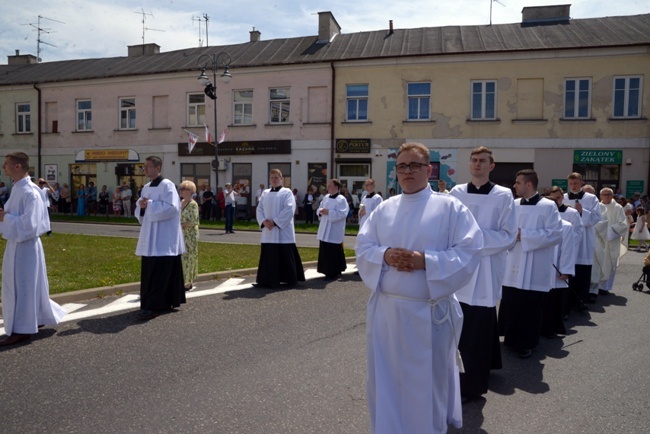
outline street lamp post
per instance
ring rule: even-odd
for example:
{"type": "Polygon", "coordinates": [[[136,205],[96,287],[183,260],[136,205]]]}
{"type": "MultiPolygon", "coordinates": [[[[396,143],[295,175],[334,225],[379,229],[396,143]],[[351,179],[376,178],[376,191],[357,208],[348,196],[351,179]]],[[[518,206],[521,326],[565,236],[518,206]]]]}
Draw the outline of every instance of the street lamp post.
{"type": "Polygon", "coordinates": [[[213,108],[214,120],[214,137],[212,138],[215,154],[215,182],[214,187],[215,195],[218,194],[218,174],[219,166],[218,151],[217,106],[217,94],[216,79],[219,68],[223,68],[223,72],[221,76],[222,81],[227,84],[232,77],[229,71],[231,60],[231,56],[226,52],[204,54],[199,57],[198,62],[201,69],[200,75],[198,78],[204,85],[204,92],[210,99],[214,100],[213,108]],[[211,82],[205,72],[207,68],[211,68],[213,77],[211,82]]]}

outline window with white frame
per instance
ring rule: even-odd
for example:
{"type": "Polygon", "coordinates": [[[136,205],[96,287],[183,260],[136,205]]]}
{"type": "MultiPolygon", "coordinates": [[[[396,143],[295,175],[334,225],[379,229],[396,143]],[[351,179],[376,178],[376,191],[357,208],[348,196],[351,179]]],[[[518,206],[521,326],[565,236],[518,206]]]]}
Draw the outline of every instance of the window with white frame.
{"type": "Polygon", "coordinates": [[[290,107],[290,88],[270,88],[270,123],[289,123],[290,107]]]}
{"type": "Polygon", "coordinates": [[[252,88],[247,90],[238,90],[234,91],[233,100],[234,124],[237,125],[249,125],[253,123],[253,92],[252,88]]]}
{"type": "Polygon", "coordinates": [[[92,130],[92,104],[91,100],[76,100],[77,120],[77,131],[87,131],[92,130]]]}
{"type": "Polygon", "coordinates": [[[496,119],[496,81],[490,80],[483,80],[481,81],[472,81],[471,84],[471,120],[492,120],[496,119]]]}
{"type": "Polygon", "coordinates": [[[347,121],[367,121],[368,117],[368,104],[369,88],[367,84],[346,85],[347,109],[347,121]]]}
{"type": "Polygon", "coordinates": [[[407,89],[408,97],[408,120],[429,120],[430,118],[431,83],[425,82],[421,83],[408,83],[407,89]]]}
{"type": "Polygon", "coordinates": [[[31,105],[26,103],[20,103],[16,105],[16,132],[20,134],[21,133],[31,133],[31,105]]]}
{"type": "Polygon", "coordinates": [[[575,79],[565,79],[565,86],[564,111],[564,118],[571,119],[588,119],[590,116],[590,103],[591,81],[589,78],[577,78],[575,79]]]}
{"type": "Polygon", "coordinates": [[[618,118],[636,118],[640,117],[641,111],[641,94],[642,78],[639,76],[631,76],[627,77],[614,77],[614,84],[613,107],[613,117],[618,118]]]}
{"type": "Polygon", "coordinates": [[[196,93],[194,94],[188,94],[187,117],[187,126],[201,126],[205,124],[205,112],[206,108],[205,99],[205,93],[196,93]]]}
{"type": "Polygon", "coordinates": [[[120,129],[136,129],[136,103],[135,98],[120,98],[120,129]]]}

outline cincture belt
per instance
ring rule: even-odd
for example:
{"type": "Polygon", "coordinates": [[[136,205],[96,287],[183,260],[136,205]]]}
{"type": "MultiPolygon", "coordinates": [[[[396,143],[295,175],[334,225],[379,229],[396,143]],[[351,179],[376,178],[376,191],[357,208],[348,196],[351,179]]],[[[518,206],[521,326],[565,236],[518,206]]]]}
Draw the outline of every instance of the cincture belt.
{"type": "Polygon", "coordinates": [[[458,341],[455,329],[454,321],[451,318],[451,299],[452,295],[438,299],[423,299],[399,295],[389,293],[381,291],[378,293],[393,298],[409,301],[427,303],[431,308],[431,312],[432,322],[435,324],[443,324],[446,320],[450,322],[456,346],[456,362],[460,373],[464,373],[465,371],[458,345],[458,341]],[[435,307],[443,301],[447,301],[447,308],[445,314],[442,319],[438,320],[436,318],[434,312],[435,307]]]}

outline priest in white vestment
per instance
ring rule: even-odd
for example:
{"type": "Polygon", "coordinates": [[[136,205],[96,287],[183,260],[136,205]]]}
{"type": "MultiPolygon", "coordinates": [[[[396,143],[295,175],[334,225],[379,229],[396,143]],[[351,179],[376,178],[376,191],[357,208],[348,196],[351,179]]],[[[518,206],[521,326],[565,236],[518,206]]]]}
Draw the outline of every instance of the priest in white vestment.
{"type": "Polygon", "coordinates": [[[140,299],[141,309],[137,316],[140,320],[148,320],[179,306],[186,301],[181,255],[186,251],[180,221],[180,199],[174,183],[161,177],[162,161],[157,155],[145,158],[144,173],[151,180],[142,189],[141,196],[137,201],[135,214],[141,226],[136,252],[142,259],[140,299]]]}
{"type": "Polygon", "coordinates": [[[585,303],[589,302],[591,271],[594,259],[595,225],[604,219],[601,213],[598,198],[593,194],[586,192],[583,188],[583,182],[581,173],[573,172],[567,178],[569,192],[564,195],[564,204],[577,210],[581,216],[584,228],[583,237],[578,247],[576,261],[576,266],[575,275],[568,281],[572,289],[571,294],[575,294],[572,300],[573,307],[578,310],[587,310],[585,303]]]}
{"type": "Polygon", "coordinates": [[[7,155],[3,167],[4,173],[12,178],[14,184],[9,198],[0,211],[0,231],[6,243],[2,267],[2,313],[6,338],[0,342],[0,346],[13,345],[30,339],[31,335],[36,334],[39,326],[58,324],[65,314],[65,310],[49,298],[49,285],[47,275],[45,257],[40,237],[50,231],[50,221],[40,188],[31,181],[29,175],[29,158],[24,152],[15,152],[7,155]]]}
{"type": "Polygon", "coordinates": [[[316,212],[317,217],[320,219],[317,235],[319,242],[319,253],[317,267],[317,272],[325,274],[325,280],[333,280],[338,278],[347,267],[343,246],[345,234],[346,219],[349,211],[349,207],[346,198],[340,192],[342,185],[337,179],[331,179],[327,184],[327,188],[328,194],[323,197],[316,212]]]}
{"type": "Polygon", "coordinates": [[[453,293],[468,282],[479,262],[483,239],[480,229],[468,208],[450,195],[433,192],[428,183],[431,172],[429,150],[420,143],[406,143],[399,148],[396,167],[397,175],[403,194],[392,197],[381,203],[360,229],[355,248],[359,273],[371,292],[367,308],[367,393],[372,433],[400,434],[445,433],[449,424],[461,428],[462,416],[459,383],[459,358],[457,347],[462,327],[462,311],[453,293]]]}
{"type": "Polygon", "coordinates": [[[258,204],[256,208],[256,217],[262,233],[261,238],[261,250],[256,282],[258,287],[275,287],[282,283],[294,285],[299,281],[305,281],[304,272],[300,256],[295,243],[294,217],[297,204],[290,188],[282,187],[283,178],[280,169],[271,169],[270,174],[270,188],[263,191],[258,200],[258,204]]]}
{"type": "Polygon", "coordinates": [[[542,326],[544,302],[546,295],[554,285],[555,273],[553,266],[554,261],[555,245],[561,242],[561,219],[555,203],[540,196],[537,191],[538,179],[536,172],[530,168],[518,171],[514,187],[519,197],[515,202],[515,210],[519,232],[515,246],[508,253],[503,284],[503,295],[499,310],[499,331],[504,337],[504,345],[512,347],[521,358],[528,358],[533,354],[533,350],[538,344],[542,326]]]}
{"type": "Polygon", "coordinates": [[[613,285],[621,253],[621,241],[625,236],[628,230],[627,221],[623,207],[613,199],[613,191],[609,188],[603,188],[600,192],[601,203],[605,206],[608,225],[608,229],[605,238],[603,265],[603,274],[606,279],[601,280],[599,288],[599,294],[607,294],[613,289],[613,285]]]}
{"type": "Polygon", "coordinates": [[[450,194],[458,199],[470,209],[482,232],[484,245],[479,266],[474,271],[470,282],[455,293],[461,305],[464,317],[459,347],[462,355],[465,372],[460,374],[461,399],[465,402],[478,398],[488,392],[490,371],[502,367],[501,351],[497,325],[497,313],[496,306],[500,299],[507,252],[515,243],[517,234],[513,195],[510,189],[495,184],[490,181],[490,174],[495,166],[493,155],[489,148],[482,146],[471,151],[469,166],[471,177],[471,183],[455,185],[450,194]]]}

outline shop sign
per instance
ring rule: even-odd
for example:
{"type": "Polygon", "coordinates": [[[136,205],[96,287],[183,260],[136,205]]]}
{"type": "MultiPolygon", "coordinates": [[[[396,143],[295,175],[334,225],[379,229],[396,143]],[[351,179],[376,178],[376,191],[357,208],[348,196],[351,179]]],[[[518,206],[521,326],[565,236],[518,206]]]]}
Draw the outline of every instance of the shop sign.
{"type": "MultiPolygon", "coordinates": [[[[285,154],[291,154],[291,140],[261,140],[259,141],[228,141],[218,144],[218,154],[226,156],[239,155],[285,154]]],[[[178,143],[178,156],[215,155],[214,147],[206,142],[197,143],[191,154],[188,151],[188,147],[186,142],[182,143],[178,143]]]]}
{"type": "Polygon", "coordinates": [[[551,186],[556,186],[562,188],[563,192],[568,192],[568,183],[567,179],[561,178],[563,179],[552,179],[551,182],[551,186]]]}
{"type": "Polygon", "coordinates": [[[626,183],[626,187],[625,196],[628,198],[632,198],[635,193],[639,193],[642,194],[645,192],[644,185],[644,181],[642,180],[628,180],[626,183]]]}
{"type": "Polygon", "coordinates": [[[84,161],[100,161],[123,160],[129,160],[129,149],[106,149],[104,150],[84,150],[84,161]]]}
{"type": "Polygon", "coordinates": [[[336,153],[371,153],[371,143],[370,139],[336,139],[336,153]]]}
{"type": "Polygon", "coordinates": [[[622,162],[622,150],[574,150],[574,164],[615,164],[620,165],[622,162]]]}

